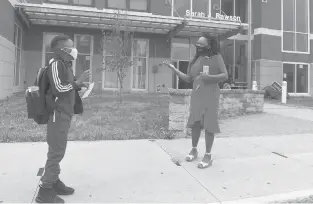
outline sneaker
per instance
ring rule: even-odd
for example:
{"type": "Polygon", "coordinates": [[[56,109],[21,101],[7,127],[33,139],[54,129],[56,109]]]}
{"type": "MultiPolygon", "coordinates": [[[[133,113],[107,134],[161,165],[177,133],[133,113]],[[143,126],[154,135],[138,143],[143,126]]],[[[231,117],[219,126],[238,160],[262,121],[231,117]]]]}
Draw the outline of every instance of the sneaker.
{"type": "Polygon", "coordinates": [[[61,198],[57,196],[57,194],[53,188],[44,188],[40,187],[36,198],[36,202],[39,203],[65,203],[65,201],[61,198]]]}
{"type": "Polygon", "coordinates": [[[57,194],[58,195],[71,195],[73,194],[75,190],[73,188],[69,187],[66,186],[61,180],[57,180],[53,185],[53,188],[57,194]]]}

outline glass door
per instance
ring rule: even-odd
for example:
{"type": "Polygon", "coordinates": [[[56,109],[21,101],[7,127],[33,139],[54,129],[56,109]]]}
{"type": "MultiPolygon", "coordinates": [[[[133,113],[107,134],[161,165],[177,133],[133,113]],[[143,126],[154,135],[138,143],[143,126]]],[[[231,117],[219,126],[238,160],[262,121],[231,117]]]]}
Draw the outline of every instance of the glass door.
{"type": "MultiPolygon", "coordinates": [[[[78,56],[76,61],[74,61],[74,70],[73,70],[76,77],[78,77],[85,71],[90,69],[92,73],[92,67],[93,47],[93,36],[87,35],[75,35],[74,38],[75,47],[78,49],[78,56]]],[[[92,80],[92,74],[90,74],[90,77],[88,81],[86,82],[91,82],[92,80]]]]}

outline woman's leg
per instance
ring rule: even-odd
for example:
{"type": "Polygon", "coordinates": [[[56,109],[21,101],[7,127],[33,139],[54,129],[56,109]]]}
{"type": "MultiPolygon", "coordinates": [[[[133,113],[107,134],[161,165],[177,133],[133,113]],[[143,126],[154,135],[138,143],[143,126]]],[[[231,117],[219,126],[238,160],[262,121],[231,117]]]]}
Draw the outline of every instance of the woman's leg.
{"type": "Polygon", "coordinates": [[[215,134],[207,131],[205,131],[205,138],[206,150],[206,154],[204,156],[202,161],[205,163],[210,163],[212,159],[211,156],[211,152],[214,141],[215,136],[213,135],[215,134]]]}
{"type": "Polygon", "coordinates": [[[197,159],[198,153],[197,148],[201,132],[201,126],[200,122],[196,122],[192,128],[191,127],[192,139],[192,148],[189,154],[186,159],[186,160],[190,162],[191,161],[193,161],[196,157],[197,159]]]}

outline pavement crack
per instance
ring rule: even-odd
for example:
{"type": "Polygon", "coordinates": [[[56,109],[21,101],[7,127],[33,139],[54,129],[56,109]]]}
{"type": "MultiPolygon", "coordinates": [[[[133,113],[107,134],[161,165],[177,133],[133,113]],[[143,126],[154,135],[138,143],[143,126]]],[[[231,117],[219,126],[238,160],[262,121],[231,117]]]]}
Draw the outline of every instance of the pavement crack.
{"type": "Polygon", "coordinates": [[[172,162],[178,166],[182,167],[191,177],[207,191],[210,195],[216,199],[218,203],[222,204],[222,203],[208,188],[198,179],[182,165],[181,166],[181,162],[177,159],[172,156],[162,145],[158,144],[159,147],[171,158],[172,162]]]}
{"type": "Polygon", "coordinates": [[[271,152],[274,154],[284,158],[288,158],[288,157],[282,154],[275,152],[271,152]]]}

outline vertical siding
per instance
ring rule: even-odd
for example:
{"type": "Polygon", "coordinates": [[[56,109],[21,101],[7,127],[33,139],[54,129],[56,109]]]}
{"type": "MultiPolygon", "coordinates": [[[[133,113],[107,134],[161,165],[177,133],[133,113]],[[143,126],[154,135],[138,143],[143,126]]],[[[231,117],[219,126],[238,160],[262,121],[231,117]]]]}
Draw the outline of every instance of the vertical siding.
{"type": "Polygon", "coordinates": [[[9,41],[5,38],[0,36],[0,99],[9,96],[13,93],[14,73],[14,68],[15,52],[15,48],[14,44],[9,41]]]}
{"type": "Polygon", "coordinates": [[[14,24],[15,20],[14,9],[8,0],[0,0],[0,15],[1,13],[0,22],[0,36],[4,37],[5,38],[11,42],[13,42],[14,38],[14,24]]]}

